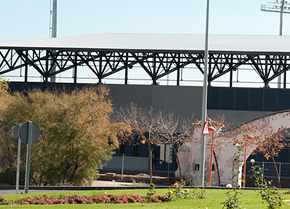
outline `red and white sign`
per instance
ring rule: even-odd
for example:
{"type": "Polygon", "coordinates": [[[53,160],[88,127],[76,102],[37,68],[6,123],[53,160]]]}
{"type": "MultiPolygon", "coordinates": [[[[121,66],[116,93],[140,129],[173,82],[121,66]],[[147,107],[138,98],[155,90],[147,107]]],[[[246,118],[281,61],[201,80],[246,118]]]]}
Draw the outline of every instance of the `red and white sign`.
{"type": "Polygon", "coordinates": [[[208,126],[208,123],[206,122],[205,121],[202,133],[202,135],[209,135],[210,134],[208,126]]]}

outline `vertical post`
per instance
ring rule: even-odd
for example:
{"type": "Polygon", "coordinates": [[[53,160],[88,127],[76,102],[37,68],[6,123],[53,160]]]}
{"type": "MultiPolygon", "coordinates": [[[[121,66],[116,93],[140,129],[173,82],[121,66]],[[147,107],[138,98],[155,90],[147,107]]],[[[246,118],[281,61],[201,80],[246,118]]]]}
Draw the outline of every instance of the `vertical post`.
{"type": "MultiPolygon", "coordinates": [[[[27,83],[28,79],[28,64],[26,60],[25,63],[25,73],[24,82],[27,83]]],[[[28,58],[28,50],[26,50],[26,55],[28,58]]],[[[32,53],[33,53],[33,52],[32,51],[32,53]]]]}
{"type": "MultiPolygon", "coordinates": [[[[51,36],[52,38],[56,38],[57,36],[57,0],[53,0],[53,4],[52,17],[52,32],[51,36]]],[[[52,64],[51,69],[51,73],[55,72],[56,70],[56,68],[57,56],[54,61],[53,56],[54,55],[56,51],[54,50],[52,50],[51,55],[52,59],[51,64],[52,64]]],[[[50,81],[51,83],[55,83],[56,81],[56,75],[54,75],[50,77],[50,81]]]]}
{"type": "Polygon", "coordinates": [[[281,162],[279,162],[279,179],[281,179],[281,162]]]}
{"type": "Polygon", "coordinates": [[[178,58],[177,69],[177,86],[181,85],[180,84],[180,54],[178,54],[178,58]]]}
{"type": "Polygon", "coordinates": [[[74,83],[77,83],[77,52],[75,52],[74,62],[75,60],[74,65],[74,76],[73,74],[74,78],[74,83]]]}
{"type": "Polygon", "coordinates": [[[245,183],[246,171],[246,146],[244,146],[244,165],[243,178],[243,187],[245,187],[245,183]]]}
{"type": "Polygon", "coordinates": [[[169,183],[170,175],[170,160],[168,163],[168,174],[167,183],[169,183]]]}
{"type": "Polygon", "coordinates": [[[102,62],[103,52],[100,52],[100,53],[99,57],[100,55],[99,62],[99,72],[97,76],[98,76],[98,81],[99,79],[98,83],[101,84],[102,82],[102,77],[101,73],[103,69],[102,68],[102,62]]]}
{"type": "Polygon", "coordinates": [[[265,176],[264,171],[264,162],[262,162],[262,179],[264,182],[264,174],[265,176]]]}
{"type": "Polygon", "coordinates": [[[30,156],[31,152],[32,136],[32,123],[33,122],[29,121],[28,128],[28,138],[27,151],[26,162],[26,166],[25,183],[25,193],[28,193],[29,182],[30,170],[30,156]]]}
{"type": "Polygon", "coordinates": [[[284,73],[284,84],[283,88],[286,89],[287,79],[286,71],[287,72],[286,70],[284,73]]]}
{"type": "Polygon", "coordinates": [[[283,26],[283,13],[285,0],[282,0],[281,3],[280,18],[280,24],[279,31],[279,35],[282,36],[283,26]]]}
{"type": "Polygon", "coordinates": [[[53,0],[53,4],[52,19],[52,35],[51,33],[52,38],[56,38],[57,34],[57,0],[53,0]]]}
{"type": "Polygon", "coordinates": [[[212,170],[212,166],[213,152],[214,137],[214,132],[212,132],[212,143],[211,148],[210,163],[209,178],[208,186],[211,186],[211,182],[212,170]]]}
{"type": "Polygon", "coordinates": [[[125,67],[125,84],[128,84],[128,52],[126,52],[126,56],[125,67]]]}
{"type": "MultiPolygon", "coordinates": [[[[202,110],[202,126],[205,124],[207,113],[207,82],[208,60],[208,33],[209,13],[209,0],[207,0],[206,15],[206,23],[205,42],[205,48],[204,67],[204,74],[203,91],[202,110]]],[[[200,161],[199,180],[199,186],[204,187],[204,179],[205,159],[205,135],[201,134],[200,161]]],[[[200,129],[203,130],[203,127],[200,129]]]]}
{"type": "Polygon", "coordinates": [[[46,52],[46,56],[45,60],[46,58],[45,63],[45,72],[43,76],[44,76],[43,79],[43,81],[47,83],[48,82],[49,68],[49,53],[47,49],[46,52]]]}
{"type": "Polygon", "coordinates": [[[230,83],[229,87],[232,87],[233,81],[233,69],[231,66],[230,73],[230,83]]]}
{"type": "Polygon", "coordinates": [[[124,154],[123,152],[122,159],[122,165],[121,176],[121,180],[123,180],[123,176],[124,164],[124,154]]]}
{"type": "MultiPolygon", "coordinates": [[[[281,3],[280,18],[280,23],[279,32],[279,36],[282,36],[283,28],[283,13],[285,0],[282,0],[281,3]]],[[[281,85],[282,75],[279,75],[278,78],[278,88],[281,88],[281,85]]]]}
{"type": "Polygon", "coordinates": [[[17,162],[17,167],[16,182],[16,194],[18,194],[19,190],[19,186],[20,170],[20,162],[21,146],[21,141],[19,135],[18,137],[18,147],[17,162]]]}

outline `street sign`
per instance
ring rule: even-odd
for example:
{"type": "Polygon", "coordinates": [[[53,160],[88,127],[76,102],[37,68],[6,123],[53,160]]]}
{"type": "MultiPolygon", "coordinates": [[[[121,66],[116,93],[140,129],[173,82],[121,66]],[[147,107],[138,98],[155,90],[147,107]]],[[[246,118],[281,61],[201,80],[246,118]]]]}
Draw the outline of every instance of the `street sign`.
{"type": "MultiPolygon", "coordinates": [[[[23,143],[28,144],[28,135],[29,123],[28,121],[21,124],[19,129],[18,134],[20,138],[23,143]]],[[[32,128],[31,143],[33,143],[39,138],[40,134],[40,129],[38,125],[33,122],[31,122],[32,124],[32,128]]]]}
{"type": "Polygon", "coordinates": [[[209,135],[210,134],[208,126],[208,123],[206,122],[205,121],[202,133],[202,135],[209,135]]]}
{"type": "Polygon", "coordinates": [[[18,140],[18,133],[20,125],[17,125],[13,127],[12,134],[15,139],[18,140]]]}

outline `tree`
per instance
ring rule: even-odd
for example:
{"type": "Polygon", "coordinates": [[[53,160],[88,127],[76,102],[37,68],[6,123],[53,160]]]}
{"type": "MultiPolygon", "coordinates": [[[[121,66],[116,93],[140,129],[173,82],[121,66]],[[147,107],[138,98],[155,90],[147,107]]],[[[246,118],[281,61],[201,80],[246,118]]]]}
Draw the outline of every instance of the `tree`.
{"type": "MultiPolygon", "coordinates": [[[[213,147],[213,155],[215,160],[217,175],[218,179],[218,183],[219,187],[221,185],[220,174],[219,165],[217,156],[216,151],[220,151],[222,153],[224,149],[227,145],[227,143],[231,143],[226,140],[227,136],[224,135],[228,132],[226,132],[229,128],[231,124],[230,123],[225,121],[225,116],[223,115],[223,116],[217,115],[217,120],[213,120],[209,117],[207,121],[209,127],[214,127],[215,131],[209,135],[213,134],[215,135],[213,147]]],[[[198,121],[194,123],[192,123],[193,127],[203,127],[202,122],[203,121],[198,121]]],[[[212,144],[212,137],[208,137],[206,142],[206,146],[209,148],[212,144]]],[[[200,144],[200,140],[195,139],[194,142],[195,142],[195,146],[200,144]]]]}
{"type": "Polygon", "coordinates": [[[244,137],[243,138],[243,142],[239,142],[243,147],[248,146],[254,145],[255,147],[255,151],[253,152],[259,152],[264,154],[264,156],[267,160],[270,158],[272,159],[276,174],[277,177],[278,187],[281,188],[281,185],[280,178],[277,166],[275,160],[275,156],[278,156],[279,152],[286,146],[286,137],[285,137],[288,133],[286,129],[282,126],[277,130],[270,126],[266,128],[262,125],[257,124],[253,124],[250,126],[246,126],[243,124],[239,129],[239,133],[243,133],[244,137]],[[250,133],[254,136],[250,137],[249,137],[248,133],[250,133]]]}
{"type": "Polygon", "coordinates": [[[192,140],[193,126],[192,126],[190,121],[187,121],[181,120],[178,115],[177,117],[174,113],[170,113],[166,114],[161,111],[157,114],[156,119],[156,130],[154,134],[155,135],[156,143],[163,144],[169,144],[172,148],[174,152],[176,159],[177,164],[178,166],[180,179],[182,179],[181,168],[181,167],[177,153],[178,148],[186,142],[188,142],[192,140]]]}
{"type": "MultiPolygon", "coordinates": [[[[2,128],[2,124],[0,124],[0,167],[9,168],[13,168],[16,157],[17,149],[17,141],[13,139],[10,138],[12,138],[11,133],[11,129],[7,132],[1,130],[2,128]]],[[[3,118],[3,114],[8,106],[8,101],[11,101],[11,96],[9,93],[9,89],[8,82],[4,77],[0,76],[0,119],[3,118]]]]}
{"type": "Polygon", "coordinates": [[[259,141],[256,148],[256,151],[259,152],[263,153],[265,158],[268,160],[270,158],[272,159],[276,174],[278,183],[278,187],[281,188],[281,184],[280,177],[277,166],[275,160],[275,156],[278,156],[279,153],[287,144],[285,136],[285,133],[288,133],[285,128],[281,127],[278,131],[279,132],[274,132],[270,129],[267,130],[263,130],[266,131],[265,137],[260,140],[259,141]]]}
{"type": "Polygon", "coordinates": [[[155,144],[156,142],[155,137],[154,139],[154,134],[156,130],[156,120],[154,116],[153,115],[153,110],[152,106],[148,111],[145,111],[141,108],[136,107],[138,106],[131,103],[129,109],[128,107],[125,111],[121,108],[120,112],[118,112],[118,116],[117,117],[119,122],[122,122],[129,125],[132,132],[129,137],[122,138],[124,143],[124,141],[130,141],[128,142],[132,144],[132,142],[135,138],[137,135],[137,140],[136,144],[140,143],[145,144],[146,142],[148,150],[149,154],[149,169],[150,183],[152,183],[152,157],[151,144],[155,144]],[[148,137],[146,137],[146,134],[148,134],[148,137]]]}
{"type": "Polygon", "coordinates": [[[70,92],[62,91],[59,92],[43,91],[35,89],[24,93],[16,92],[10,101],[5,101],[9,104],[1,113],[1,129],[11,135],[11,130],[13,126],[30,120],[39,125],[41,132],[40,138],[32,145],[31,162],[31,166],[33,182],[38,185],[57,185],[61,184],[72,185],[81,185],[88,180],[88,185],[99,170],[111,157],[115,149],[118,145],[117,135],[121,127],[116,123],[110,122],[110,115],[113,111],[111,102],[108,98],[109,92],[107,88],[102,85],[97,87],[86,87],[81,90],[77,89],[70,92]]]}

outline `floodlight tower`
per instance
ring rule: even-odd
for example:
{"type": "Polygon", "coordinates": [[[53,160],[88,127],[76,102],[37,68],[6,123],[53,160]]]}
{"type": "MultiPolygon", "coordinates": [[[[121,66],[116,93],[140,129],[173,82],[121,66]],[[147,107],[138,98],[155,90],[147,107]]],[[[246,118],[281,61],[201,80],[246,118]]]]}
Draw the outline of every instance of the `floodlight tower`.
{"type": "MultiPolygon", "coordinates": [[[[51,34],[51,38],[56,38],[57,36],[57,0],[53,0],[52,11],[51,10],[52,18],[51,34]]],[[[56,66],[53,61],[53,60],[51,61],[52,67],[51,72],[55,72],[56,70],[56,66]]],[[[52,77],[51,75],[50,81],[51,83],[55,83],[56,81],[56,77],[54,74],[52,77]]],[[[52,53],[56,52],[53,49],[52,53]]]]}
{"type": "Polygon", "coordinates": [[[53,0],[52,15],[52,31],[51,36],[52,38],[56,38],[57,36],[57,0],[53,0]]]}
{"type": "MultiPolygon", "coordinates": [[[[280,20],[279,35],[282,36],[283,26],[283,14],[286,13],[290,14],[290,1],[288,0],[276,0],[273,2],[267,2],[271,4],[262,4],[261,7],[261,11],[272,12],[280,13],[280,20]]],[[[278,78],[278,88],[281,88],[281,74],[278,78]]]]}

